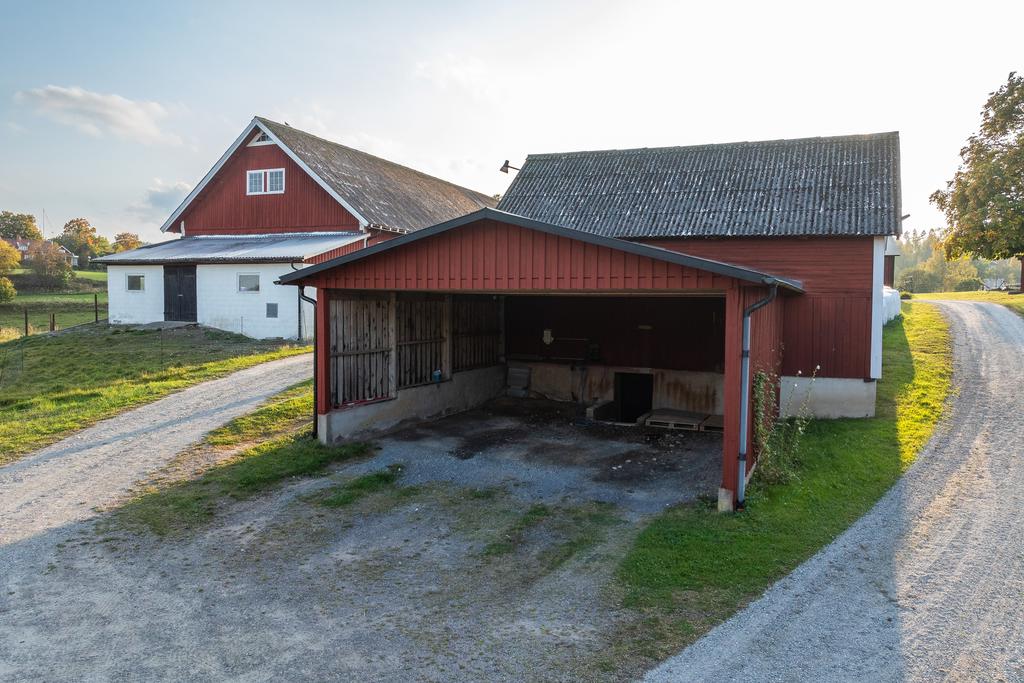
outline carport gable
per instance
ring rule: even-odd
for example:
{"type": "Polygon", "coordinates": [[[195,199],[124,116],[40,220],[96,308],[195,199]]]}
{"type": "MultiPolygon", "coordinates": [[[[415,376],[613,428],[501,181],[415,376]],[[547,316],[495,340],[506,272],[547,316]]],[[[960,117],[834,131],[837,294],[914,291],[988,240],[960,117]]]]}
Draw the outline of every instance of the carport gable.
{"type": "Polygon", "coordinates": [[[544,223],[492,209],[483,210],[288,274],[280,279],[281,284],[307,285],[331,289],[370,289],[469,292],[578,292],[687,291],[721,292],[745,283],[761,285],[776,283],[784,289],[800,293],[800,283],[747,268],[544,223]]]}

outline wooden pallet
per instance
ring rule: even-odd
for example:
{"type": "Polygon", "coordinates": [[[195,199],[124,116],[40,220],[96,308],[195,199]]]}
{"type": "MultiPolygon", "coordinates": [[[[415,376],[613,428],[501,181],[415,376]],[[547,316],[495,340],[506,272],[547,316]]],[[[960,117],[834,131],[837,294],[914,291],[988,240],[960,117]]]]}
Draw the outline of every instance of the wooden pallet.
{"type": "Polygon", "coordinates": [[[649,427],[686,431],[698,431],[708,415],[700,413],[668,409],[658,409],[651,412],[644,424],[649,427]]]}

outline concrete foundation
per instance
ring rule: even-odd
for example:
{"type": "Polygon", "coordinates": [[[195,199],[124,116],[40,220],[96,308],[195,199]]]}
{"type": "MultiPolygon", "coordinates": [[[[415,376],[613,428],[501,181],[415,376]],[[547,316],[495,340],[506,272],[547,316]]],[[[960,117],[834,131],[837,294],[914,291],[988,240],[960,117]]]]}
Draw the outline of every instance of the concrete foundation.
{"type": "Polygon", "coordinates": [[[506,369],[503,365],[455,373],[449,381],[399,390],[395,398],[339,409],[318,417],[318,431],[321,442],[329,444],[356,437],[387,431],[406,421],[432,419],[464,411],[477,406],[503,393],[506,382],[506,369]]]}
{"type": "Polygon", "coordinates": [[[858,379],[834,378],[816,378],[785,376],[781,377],[780,403],[780,412],[783,417],[797,416],[804,409],[809,416],[819,418],[852,418],[873,417],[875,413],[875,406],[877,382],[858,379]]]}

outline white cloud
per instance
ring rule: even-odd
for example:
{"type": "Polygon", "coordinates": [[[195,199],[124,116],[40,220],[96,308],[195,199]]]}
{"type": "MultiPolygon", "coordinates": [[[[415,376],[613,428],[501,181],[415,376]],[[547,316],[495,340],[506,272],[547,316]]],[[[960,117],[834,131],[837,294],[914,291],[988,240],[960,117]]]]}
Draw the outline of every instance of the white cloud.
{"type": "Polygon", "coordinates": [[[486,102],[498,102],[501,97],[498,80],[485,63],[478,56],[459,57],[451,53],[446,53],[435,58],[417,63],[414,69],[414,76],[430,82],[443,91],[461,91],[476,99],[486,102]]]}
{"type": "Polygon", "coordinates": [[[180,137],[161,129],[160,121],[168,116],[168,110],[158,102],[133,100],[114,94],[105,94],[89,91],[79,87],[65,87],[49,85],[45,87],[16,92],[14,98],[17,103],[34,107],[37,112],[61,124],[72,126],[91,136],[100,137],[108,134],[145,144],[157,144],[180,145],[182,141],[180,137]]]}
{"type": "Polygon", "coordinates": [[[130,207],[129,210],[136,215],[149,219],[157,219],[161,222],[175,210],[191,189],[190,185],[184,181],[168,182],[155,177],[151,185],[147,190],[141,202],[130,207]]]}

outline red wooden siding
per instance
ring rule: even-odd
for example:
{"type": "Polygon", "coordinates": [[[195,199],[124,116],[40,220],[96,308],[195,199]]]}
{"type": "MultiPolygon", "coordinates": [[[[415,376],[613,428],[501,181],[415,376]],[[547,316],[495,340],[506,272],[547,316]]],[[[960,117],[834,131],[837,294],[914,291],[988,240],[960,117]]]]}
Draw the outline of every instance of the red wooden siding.
{"type": "Polygon", "coordinates": [[[729,278],[567,238],[493,221],[484,221],[445,232],[314,276],[311,283],[320,288],[414,290],[483,291],[614,291],[723,290],[735,282],[729,278]]]}
{"type": "Polygon", "coordinates": [[[886,255],[884,258],[884,262],[883,285],[890,287],[894,287],[894,281],[895,255],[886,255]]]}
{"type": "Polygon", "coordinates": [[[802,282],[806,292],[803,296],[785,298],[783,305],[784,324],[782,373],[787,375],[810,374],[819,366],[818,376],[830,377],[865,378],[870,376],[870,334],[872,290],[873,238],[808,238],[668,240],[648,241],[654,245],[680,252],[760,269],[773,274],[795,278],[802,282]]]}
{"type": "Polygon", "coordinates": [[[358,231],[358,221],[321,187],[276,145],[247,146],[242,145],[170,228],[174,232],[180,231],[180,223],[184,219],[186,235],[217,234],[239,234],[259,232],[358,231]],[[246,170],[285,168],[285,190],[284,194],[246,195],[246,170]]]}
{"type": "Polygon", "coordinates": [[[506,354],[511,358],[539,359],[549,362],[567,362],[575,358],[604,365],[696,371],[724,372],[724,297],[671,298],[667,297],[593,297],[511,296],[505,300],[505,326],[506,354]],[[555,340],[550,344],[544,344],[543,329],[551,329],[555,340]]]}

